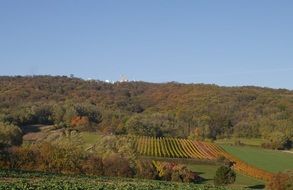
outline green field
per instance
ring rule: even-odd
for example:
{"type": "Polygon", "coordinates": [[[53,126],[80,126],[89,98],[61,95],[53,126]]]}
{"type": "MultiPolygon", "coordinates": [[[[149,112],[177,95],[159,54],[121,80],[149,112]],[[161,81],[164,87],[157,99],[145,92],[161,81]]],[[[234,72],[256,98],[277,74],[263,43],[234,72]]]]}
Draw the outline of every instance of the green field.
{"type": "MultiPolygon", "coordinates": [[[[191,164],[187,166],[193,171],[197,172],[200,176],[204,178],[206,180],[202,183],[205,184],[213,184],[213,179],[217,170],[219,166],[215,165],[197,165],[191,164]]],[[[262,188],[263,187],[265,186],[265,182],[258,180],[255,179],[251,177],[238,173],[237,172],[236,179],[236,180],[234,184],[230,185],[230,187],[239,188],[258,187],[262,188]]]]}
{"type": "Polygon", "coordinates": [[[215,141],[214,143],[219,144],[221,144],[234,145],[236,141],[237,141],[245,145],[254,146],[261,146],[262,143],[267,142],[263,139],[257,138],[228,138],[224,139],[220,139],[215,141]]]}
{"type": "Polygon", "coordinates": [[[101,135],[95,132],[82,132],[81,131],[80,136],[85,144],[85,146],[89,146],[95,144],[97,142],[101,135]]]}
{"type": "Polygon", "coordinates": [[[236,188],[215,187],[212,185],[208,185],[185,183],[178,183],[161,181],[153,180],[147,180],[131,178],[122,178],[100,177],[90,176],[92,177],[84,176],[56,175],[42,173],[32,172],[19,172],[3,170],[0,170],[0,190],[34,190],[32,189],[45,190],[49,189],[52,190],[69,190],[73,189],[78,190],[141,190],[183,190],[223,190],[234,189],[236,188]]]}
{"type": "Polygon", "coordinates": [[[270,150],[257,147],[241,146],[221,145],[226,151],[232,154],[242,160],[252,165],[271,172],[277,172],[286,170],[293,169],[293,154],[291,153],[287,153],[275,150],[270,150]]]}

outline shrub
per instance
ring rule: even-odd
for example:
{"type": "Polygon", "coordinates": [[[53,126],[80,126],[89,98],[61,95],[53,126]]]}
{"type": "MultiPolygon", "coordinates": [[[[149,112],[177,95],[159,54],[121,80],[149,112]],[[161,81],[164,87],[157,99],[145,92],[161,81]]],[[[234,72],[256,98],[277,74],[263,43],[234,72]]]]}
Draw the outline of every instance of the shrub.
{"type": "Polygon", "coordinates": [[[84,158],[84,154],[79,150],[74,147],[65,147],[55,146],[48,143],[44,143],[38,146],[32,147],[39,155],[37,159],[38,163],[39,170],[60,173],[79,173],[81,170],[81,162],[84,158]]]}
{"type": "Polygon", "coordinates": [[[224,166],[222,166],[217,169],[216,174],[214,178],[214,184],[217,185],[222,185],[231,184],[235,182],[236,178],[236,174],[230,167],[224,166]]]}
{"type": "Polygon", "coordinates": [[[292,140],[289,139],[291,138],[287,136],[283,133],[278,131],[271,133],[268,138],[269,138],[269,142],[263,143],[261,146],[264,148],[275,149],[282,150],[287,149],[291,149],[292,147],[292,140]]]}
{"type": "Polygon", "coordinates": [[[171,181],[178,182],[183,182],[183,180],[178,171],[174,171],[171,175],[171,181]]]}
{"type": "Polygon", "coordinates": [[[41,171],[59,173],[72,174],[81,173],[99,175],[103,175],[103,167],[101,159],[92,155],[87,155],[80,150],[74,147],[61,147],[49,144],[50,143],[44,143],[40,145],[35,145],[28,147],[14,147],[1,152],[0,163],[1,168],[15,169],[35,171],[41,171]]]}
{"type": "Polygon", "coordinates": [[[91,155],[89,155],[84,161],[83,159],[82,166],[82,172],[89,175],[97,175],[102,176],[104,173],[103,163],[101,158],[91,155]]]}
{"type": "Polygon", "coordinates": [[[152,118],[144,117],[140,115],[135,115],[128,119],[124,127],[127,134],[135,135],[150,136],[154,136],[158,137],[162,136],[162,132],[159,126],[155,124],[152,118]]]}
{"type": "Polygon", "coordinates": [[[5,154],[9,157],[6,157],[8,162],[8,168],[14,169],[18,169],[20,168],[24,170],[31,170],[35,169],[36,165],[36,158],[39,156],[33,150],[27,147],[13,147],[9,149],[10,154],[5,154]]]}
{"type": "MultiPolygon", "coordinates": [[[[107,135],[105,136],[99,136],[101,137],[97,139],[95,146],[93,147],[93,151],[103,158],[106,158],[114,154],[118,154],[122,157],[126,158],[131,161],[136,159],[136,151],[134,142],[135,142],[133,138],[127,137],[117,136],[111,135],[107,135]]],[[[134,163],[130,163],[133,164],[134,166],[134,163]]]]}
{"type": "Polygon", "coordinates": [[[217,159],[217,162],[219,162],[223,165],[229,167],[231,167],[236,163],[231,161],[230,160],[223,156],[219,156],[217,159]]]}
{"type": "Polygon", "coordinates": [[[105,169],[104,173],[106,176],[110,176],[127,177],[133,177],[134,173],[132,167],[131,169],[130,163],[128,159],[124,158],[117,154],[112,154],[112,155],[108,157],[103,159],[103,164],[105,169]]]}
{"type": "Polygon", "coordinates": [[[75,116],[77,117],[73,117],[71,121],[71,125],[72,127],[85,128],[89,128],[90,126],[90,122],[87,116],[75,116]]]}
{"type": "MultiPolygon", "coordinates": [[[[81,173],[91,175],[104,175],[108,176],[129,177],[133,177],[135,173],[132,165],[129,159],[123,157],[119,154],[113,154],[103,159],[92,154],[87,154],[81,150],[75,147],[69,146],[59,146],[46,143],[24,147],[13,147],[2,151],[0,155],[0,168],[14,169],[34,171],[40,171],[57,173],[72,174],[79,174],[81,173]]],[[[143,167],[140,174],[143,176],[142,171],[147,167],[143,167]]]]}
{"type": "Polygon", "coordinates": [[[185,172],[183,176],[183,182],[189,182],[187,183],[194,182],[198,182],[202,181],[202,178],[198,176],[195,172],[189,171],[187,172],[185,172]]]}
{"type": "Polygon", "coordinates": [[[293,188],[293,172],[291,171],[292,172],[279,173],[275,174],[272,178],[268,185],[268,188],[272,190],[292,190],[293,188]]]}
{"type": "Polygon", "coordinates": [[[20,128],[12,124],[9,124],[0,122],[0,147],[6,146],[19,145],[22,143],[22,132],[20,128]]]}
{"type": "Polygon", "coordinates": [[[189,170],[185,165],[172,163],[164,162],[155,162],[155,166],[158,172],[158,174],[160,178],[161,179],[169,181],[184,182],[197,182],[201,181],[201,179],[196,173],[189,170]]]}
{"type": "Polygon", "coordinates": [[[136,163],[136,176],[140,178],[149,179],[158,179],[158,173],[156,169],[152,163],[151,161],[147,160],[138,160],[136,163]]]}

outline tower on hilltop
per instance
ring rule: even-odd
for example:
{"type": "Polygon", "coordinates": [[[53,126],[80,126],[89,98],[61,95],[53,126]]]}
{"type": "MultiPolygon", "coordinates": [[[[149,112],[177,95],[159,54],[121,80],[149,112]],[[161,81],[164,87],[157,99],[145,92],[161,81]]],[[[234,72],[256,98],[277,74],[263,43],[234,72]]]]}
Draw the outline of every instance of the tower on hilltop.
{"type": "Polygon", "coordinates": [[[119,81],[120,82],[128,82],[129,81],[127,77],[128,76],[122,75],[121,74],[119,81]]]}

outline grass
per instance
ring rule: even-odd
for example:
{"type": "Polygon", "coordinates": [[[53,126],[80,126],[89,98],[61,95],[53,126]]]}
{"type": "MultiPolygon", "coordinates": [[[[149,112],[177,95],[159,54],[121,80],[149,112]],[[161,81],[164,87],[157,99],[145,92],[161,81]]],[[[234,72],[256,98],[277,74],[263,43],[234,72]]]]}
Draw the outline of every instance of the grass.
{"type": "Polygon", "coordinates": [[[228,138],[224,139],[220,139],[215,141],[216,144],[221,144],[234,145],[236,141],[240,141],[242,144],[250,146],[261,146],[262,143],[266,142],[266,140],[258,138],[248,138],[250,139],[246,138],[228,138]]]}
{"type": "Polygon", "coordinates": [[[193,165],[188,165],[188,168],[195,172],[196,172],[202,177],[208,181],[205,182],[212,182],[210,183],[214,182],[212,181],[215,175],[215,173],[217,169],[220,166],[214,165],[200,165],[196,164],[198,165],[191,164],[193,165]]]}
{"type": "MultiPolygon", "coordinates": [[[[188,168],[196,172],[202,177],[205,179],[207,179],[202,183],[207,184],[213,184],[213,179],[217,170],[219,166],[215,165],[198,165],[190,164],[192,165],[188,165],[188,168]]],[[[264,188],[265,184],[263,181],[257,180],[251,177],[238,173],[236,175],[236,180],[234,184],[233,184],[229,186],[235,188],[239,188],[258,187],[259,190],[260,189],[264,188]]]]}
{"type": "Polygon", "coordinates": [[[84,143],[85,148],[86,147],[92,145],[93,145],[97,142],[101,135],[95,132],[82,132],[81,131],[80,136],[82,139],[84,143]]]}
{"type": "Polygon", "coordinates": [[[293,170],[293,154],[291,153],[287,153],[275,150],[270,150],[257,147],[241,146],[221,145],[226,151],[244,161],[252,165],[268,171],[270,172],[274,172],[274,173],[286,170],[293,170]]]}
{"type": "MultiPolygon", "coordinates": [[[[191,170],[195,172],[200,176],[205,179],[202,184],[213,184],[213,179],[215,175],[216,171],[219,167],[221,163],[213,162],[200,162],[192,159],[172,158],[168,158],[148,157],[144,157],[143,159],[157,160],[160,161],[173,162],[187,165],[187,167],[191,170]]],[[[265,182],[262,181],[246,175],[244,175],[241,173],[236,172],[237,174],[236,180],[234,184],[230,185],[230,187],[236,188],[240,188],[257,187],[257,189],[261,189],[265,187],[265,182]]]]}

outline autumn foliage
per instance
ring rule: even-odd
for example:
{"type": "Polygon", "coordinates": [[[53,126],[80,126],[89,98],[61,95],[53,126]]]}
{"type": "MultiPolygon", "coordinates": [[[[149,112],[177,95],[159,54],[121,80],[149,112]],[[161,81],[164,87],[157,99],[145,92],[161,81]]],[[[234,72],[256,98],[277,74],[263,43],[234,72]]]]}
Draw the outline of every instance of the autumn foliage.
{"type": "Polygon", "coordinates": [[[289,171],[287,172],[274,174],[272,178],[268,184],[268,188],[272,190],[292,190],[293,188],[293,171],[289,171]]]}
{"type": "Polygon", "coordinates": [[[160,178],[168,181],[185,182],[200,182],[202,179],[196,173],[189,170],[185,165],[181,164],[174,163],[170,162],[165,162],[153,161],[153,163],[158,172],[159,179],[160,178]]]}
{"type": "Polygon", "coordinates": [[[0,158],[0,169],[7,169],[31,171],[40,171],[53,173],[72,174],[80,174],[119,177],[135,177],[149,179],[153,179],[182,182],[198,182],[202,179],[193,172],[188,169],[185,165],[165,162],[153,162],[149,160],[142,160],[138,159],[133,162],[130,158],[124,157],[120,154],[114,153],[102,158],[94,154],[84,152],[84,151],[72,146],[64,146],[54,145],[47,143],[43,143],[30,146],[16,147],[9,148],[1,151],[0,158]]]}
{"type": "Polygon", "coordinates": [[[126,160],[122,159],[123,161],[114,156],[103,159],[99,157],[92,154],[85,153],[85,152],[74,147],[61,147],[47,143],[43,143],[39,145],[34,145],[30,147],[13,147],[1,152],[0,163],[0,168],[13,169],[18,169],[32,171],[40,171],[56,173],[73,174],[101,175],[120,176],[130,177],[129,173],[125,170],[118,173],[112,172],[114,170],[113,167],[122,168],[130,168],[130,163],[126,160]]]}
{"type": "MultiPolygon", "coordinates": [[[[293,123],[293,114],[292,91],[283,89],[272,89],[248,86],[240,87],[222,87],[214,85],[194,84],[182,84],[173,82],[160,84],[141,82],[129,82],[112,84],[99,81],[87,81],[77,78],[62,76],[29,76],[25,77],[19,76],[12,77],[2,76],[0,80],[0,121],[14,124],[18,126],[33,124],[52,124],[69,127],[71,123],[75,126],[81,124],[85,125],[87,121],[84,116],[88,118],[91,123],[91,129],[114,134],[132,134],[150,136],[168,136],[185,138],[192,137],[200,140],[224,138],[233,136],[240,137],[260,137],[270,139],[277,132],[287,141],[292,144],[292,136],[289,130],[293,123]]],[[[272,144],[278,149],[279,142],[275,145],[275,140],[272,144]]]]}
{"type": "Polygon", "coordinates": [[[86,116],[76,116],[72,118],[71,121],[71,126],[74,127],[86,127],[90,125],[90,122],[88,117],[86,116]]]}

